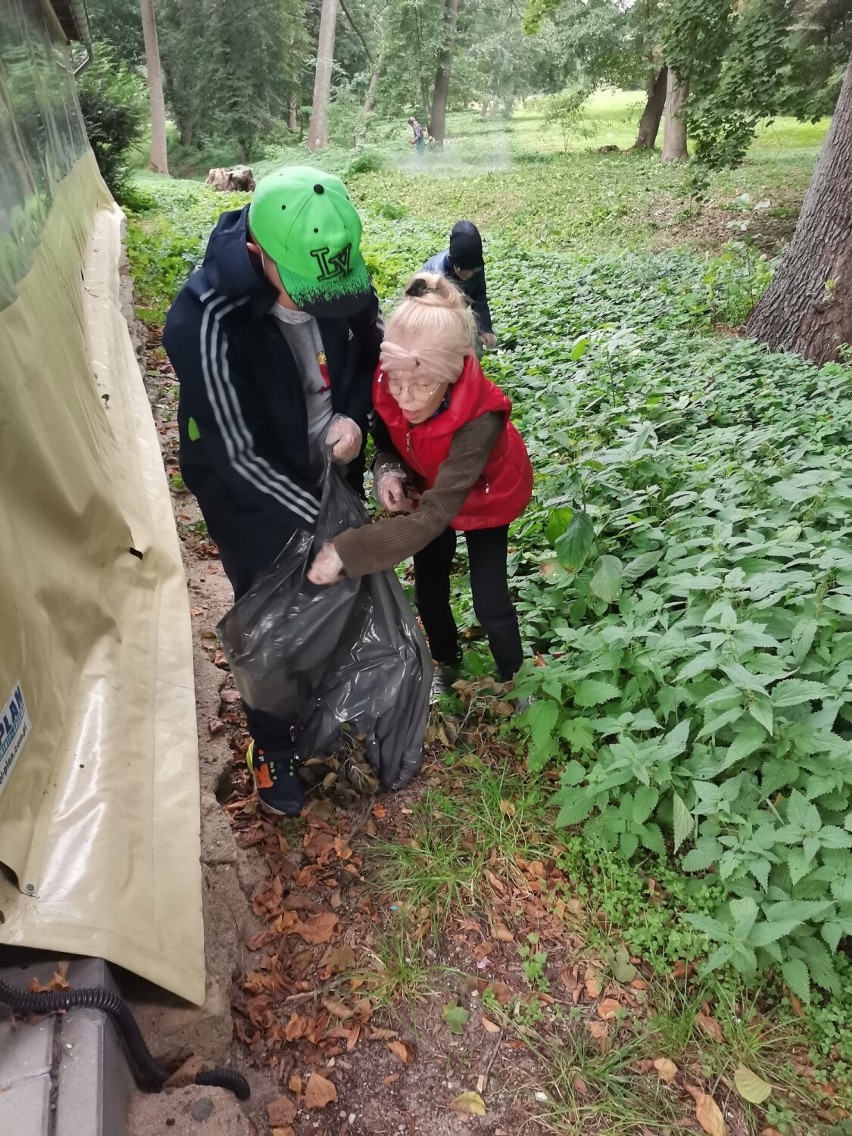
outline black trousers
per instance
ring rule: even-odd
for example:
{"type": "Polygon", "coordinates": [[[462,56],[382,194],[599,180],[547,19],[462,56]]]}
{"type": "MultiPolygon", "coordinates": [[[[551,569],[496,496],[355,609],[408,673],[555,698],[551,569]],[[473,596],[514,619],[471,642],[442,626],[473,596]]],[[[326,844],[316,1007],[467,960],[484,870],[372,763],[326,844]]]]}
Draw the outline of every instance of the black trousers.
{"type": "MultiPolygon", "coordinates": [[[[280,517],[264,516],[263,511],[253,512],[244,506],[239,509],[233,507],[225,492],[200,494],[196,491],[211,539],[217,544],[223,568],[233,588],[236,601],[248,591],[252,584],[272,563],[294,531],[281,523],[280,517]]],[[[292,749],[292,723],[251,707],[243,699],[243,706],[249,731],[259,747],[266,752],[292,749]]]]}
{"type": "MultiPolygon", "coordinates": [[[[507,552],[508,525],[465,532],[469,557],[471,587],[475,616],[486,633],[502,681],[508,681],[521,665],[523,653],[517,617],[509,591],[507,573],[507,552]]],[[[450,604],[450,578],[458,534],[452,529],[447,529],[414,557],[415,602],[426,632],[433,657],[439,663],[456,663],[460,656],[457,630],[450,604]]]]}

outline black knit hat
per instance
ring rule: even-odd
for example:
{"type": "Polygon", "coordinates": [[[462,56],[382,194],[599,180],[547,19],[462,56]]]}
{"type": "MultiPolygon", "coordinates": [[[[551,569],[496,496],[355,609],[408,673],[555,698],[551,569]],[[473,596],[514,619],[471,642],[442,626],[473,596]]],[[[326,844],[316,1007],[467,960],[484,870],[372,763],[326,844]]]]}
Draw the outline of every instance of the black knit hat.
{"type": "Polygon", "coordinates": [[[463,270],[479,269],[484,263],[481,236],[475,225],[471,222],[462,220],[456,223],[451,232],[449,246],[450,259],[455,266],[463,270]]]}

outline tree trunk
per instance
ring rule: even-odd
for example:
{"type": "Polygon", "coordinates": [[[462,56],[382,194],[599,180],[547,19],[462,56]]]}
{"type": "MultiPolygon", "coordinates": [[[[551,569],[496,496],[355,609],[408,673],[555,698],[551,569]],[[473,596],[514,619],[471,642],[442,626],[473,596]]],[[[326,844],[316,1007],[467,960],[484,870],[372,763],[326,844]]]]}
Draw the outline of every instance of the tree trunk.
{"type": "Polygon", "coordinates": [[[439,146],[443,145],[446,132],[446,111],[450,80],[455,36],[460,0],[444,0],[443,34],[441,46],[438,53],[437,67],[430,114],[430,133],[439,146]]]}
{"type": "Polygon", "coordinates": [[[680,81],[673,70],[669,67],[667,78],[667,89],[665,105],[665,121],[663,147],[661,157],[662,161],[668,162],[688,159],[687,140],[687,108],[689,85],[689,80],[680,81]]]}
{"type": "Polygon", "coordinates": [[[654,149],[666,101],[668,74],[668,68],[664,65],[655,76],[651,78],[648,84],[647,99],[645,107],[639,122],[637,137],[633,148],[646,149],[654,149]]]}
{"type": "Polygon", "coordinates": [[[338,0],[323,0],[321,14],[312,108],[308,134],[307,147],[312,151],[323,149],[329,144],[328,125],[328,106],[330,100],[335,41],[338,0]]]}
{"type": "Polygon", "coordinates": [[[371,76],[362,108],[362,114],[365,122],[373,110],[378,86],[383,74],[385,63],[385,56],[383,51],[379,57],[371,76]]]}
{"type": "Polygon", "coordinates": [[[191,147],[193,134],[192,127],[188,122],[181,122],[179,125],[179,140],[182,146],[191,147]]]}
{"type": "Polygon", "coordinates": [[[160,59],[154,7],[154,0],[141,0],[141,11],[145,49],[151,123],[151,149],[149,167],[152,171],[168,175],[165,108],[163,92],[162,71],[160,59]]]}
{"type": "Polygon", "coordinates": [[[298,102],[295,98],[290,100],[288,111],[288,129],[294,133],[299,129],[299,106],[298,102]]]}
{"type": "Polygon", "coordinates": [[[818,364],[837,359],[839,346],[852,343],[852,61],[849,62],[831,125],[816,165],[791,242],[773,281],[745,324],[746,333],[775,349],[793,351],[818,364]]]}

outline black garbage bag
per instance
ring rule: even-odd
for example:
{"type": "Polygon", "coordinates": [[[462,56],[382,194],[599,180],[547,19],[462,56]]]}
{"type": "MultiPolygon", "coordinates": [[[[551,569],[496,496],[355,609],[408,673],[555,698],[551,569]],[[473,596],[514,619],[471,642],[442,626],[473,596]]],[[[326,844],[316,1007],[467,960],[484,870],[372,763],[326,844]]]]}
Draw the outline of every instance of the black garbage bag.
{"type": "Polygon", "coordinates": [[[328,586],[312,585],[305,576],[317,550],[343,530],[370,522],[365,508],[330,460],[327,464],[316,533],[296,531],[270,568],[223,618],[218,627],[225,654],[243,699],[253,708],[296,723],[296,753],[304,760],[337,751],[351,735],[363,736],[367,757],[384,787],[397,790],[407,784],[419,770],[428,715],[432,665],[426,644],[394,572],[386,571],[328,586]]]}

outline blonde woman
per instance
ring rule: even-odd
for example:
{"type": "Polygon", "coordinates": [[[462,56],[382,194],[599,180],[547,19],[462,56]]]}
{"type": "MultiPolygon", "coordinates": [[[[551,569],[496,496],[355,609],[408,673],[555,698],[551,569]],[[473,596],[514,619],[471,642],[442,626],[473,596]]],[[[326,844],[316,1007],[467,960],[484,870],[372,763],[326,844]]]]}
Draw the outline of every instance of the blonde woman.
{"type": "Polygon", "coordinates": [[[531,497],[533,474],[524,442],[510,420],[511,402],[484,374],[475,355],[476,324],[468,303],[454,284],[439,274],[420,273],[410,281],[403,300],[388,322],[373,390],[381,452],[374,463],[375,493],[384,510],[402,515],[343,532],[319,552],[307,576],[315,584],[333,585],[345,576],[355,577],[383,570],[414,556],[415,600],[438,668],[436,688],[445,690],[453,680],[460,657],[457,631],[450,604],[450,579],[458,532],[464,532],[468,548],[474,612],[486,633],[501,681],[510,680],[522,662],[521,638],[507,580],[507,537],[509,525],[523,512],[531,497]]]}

